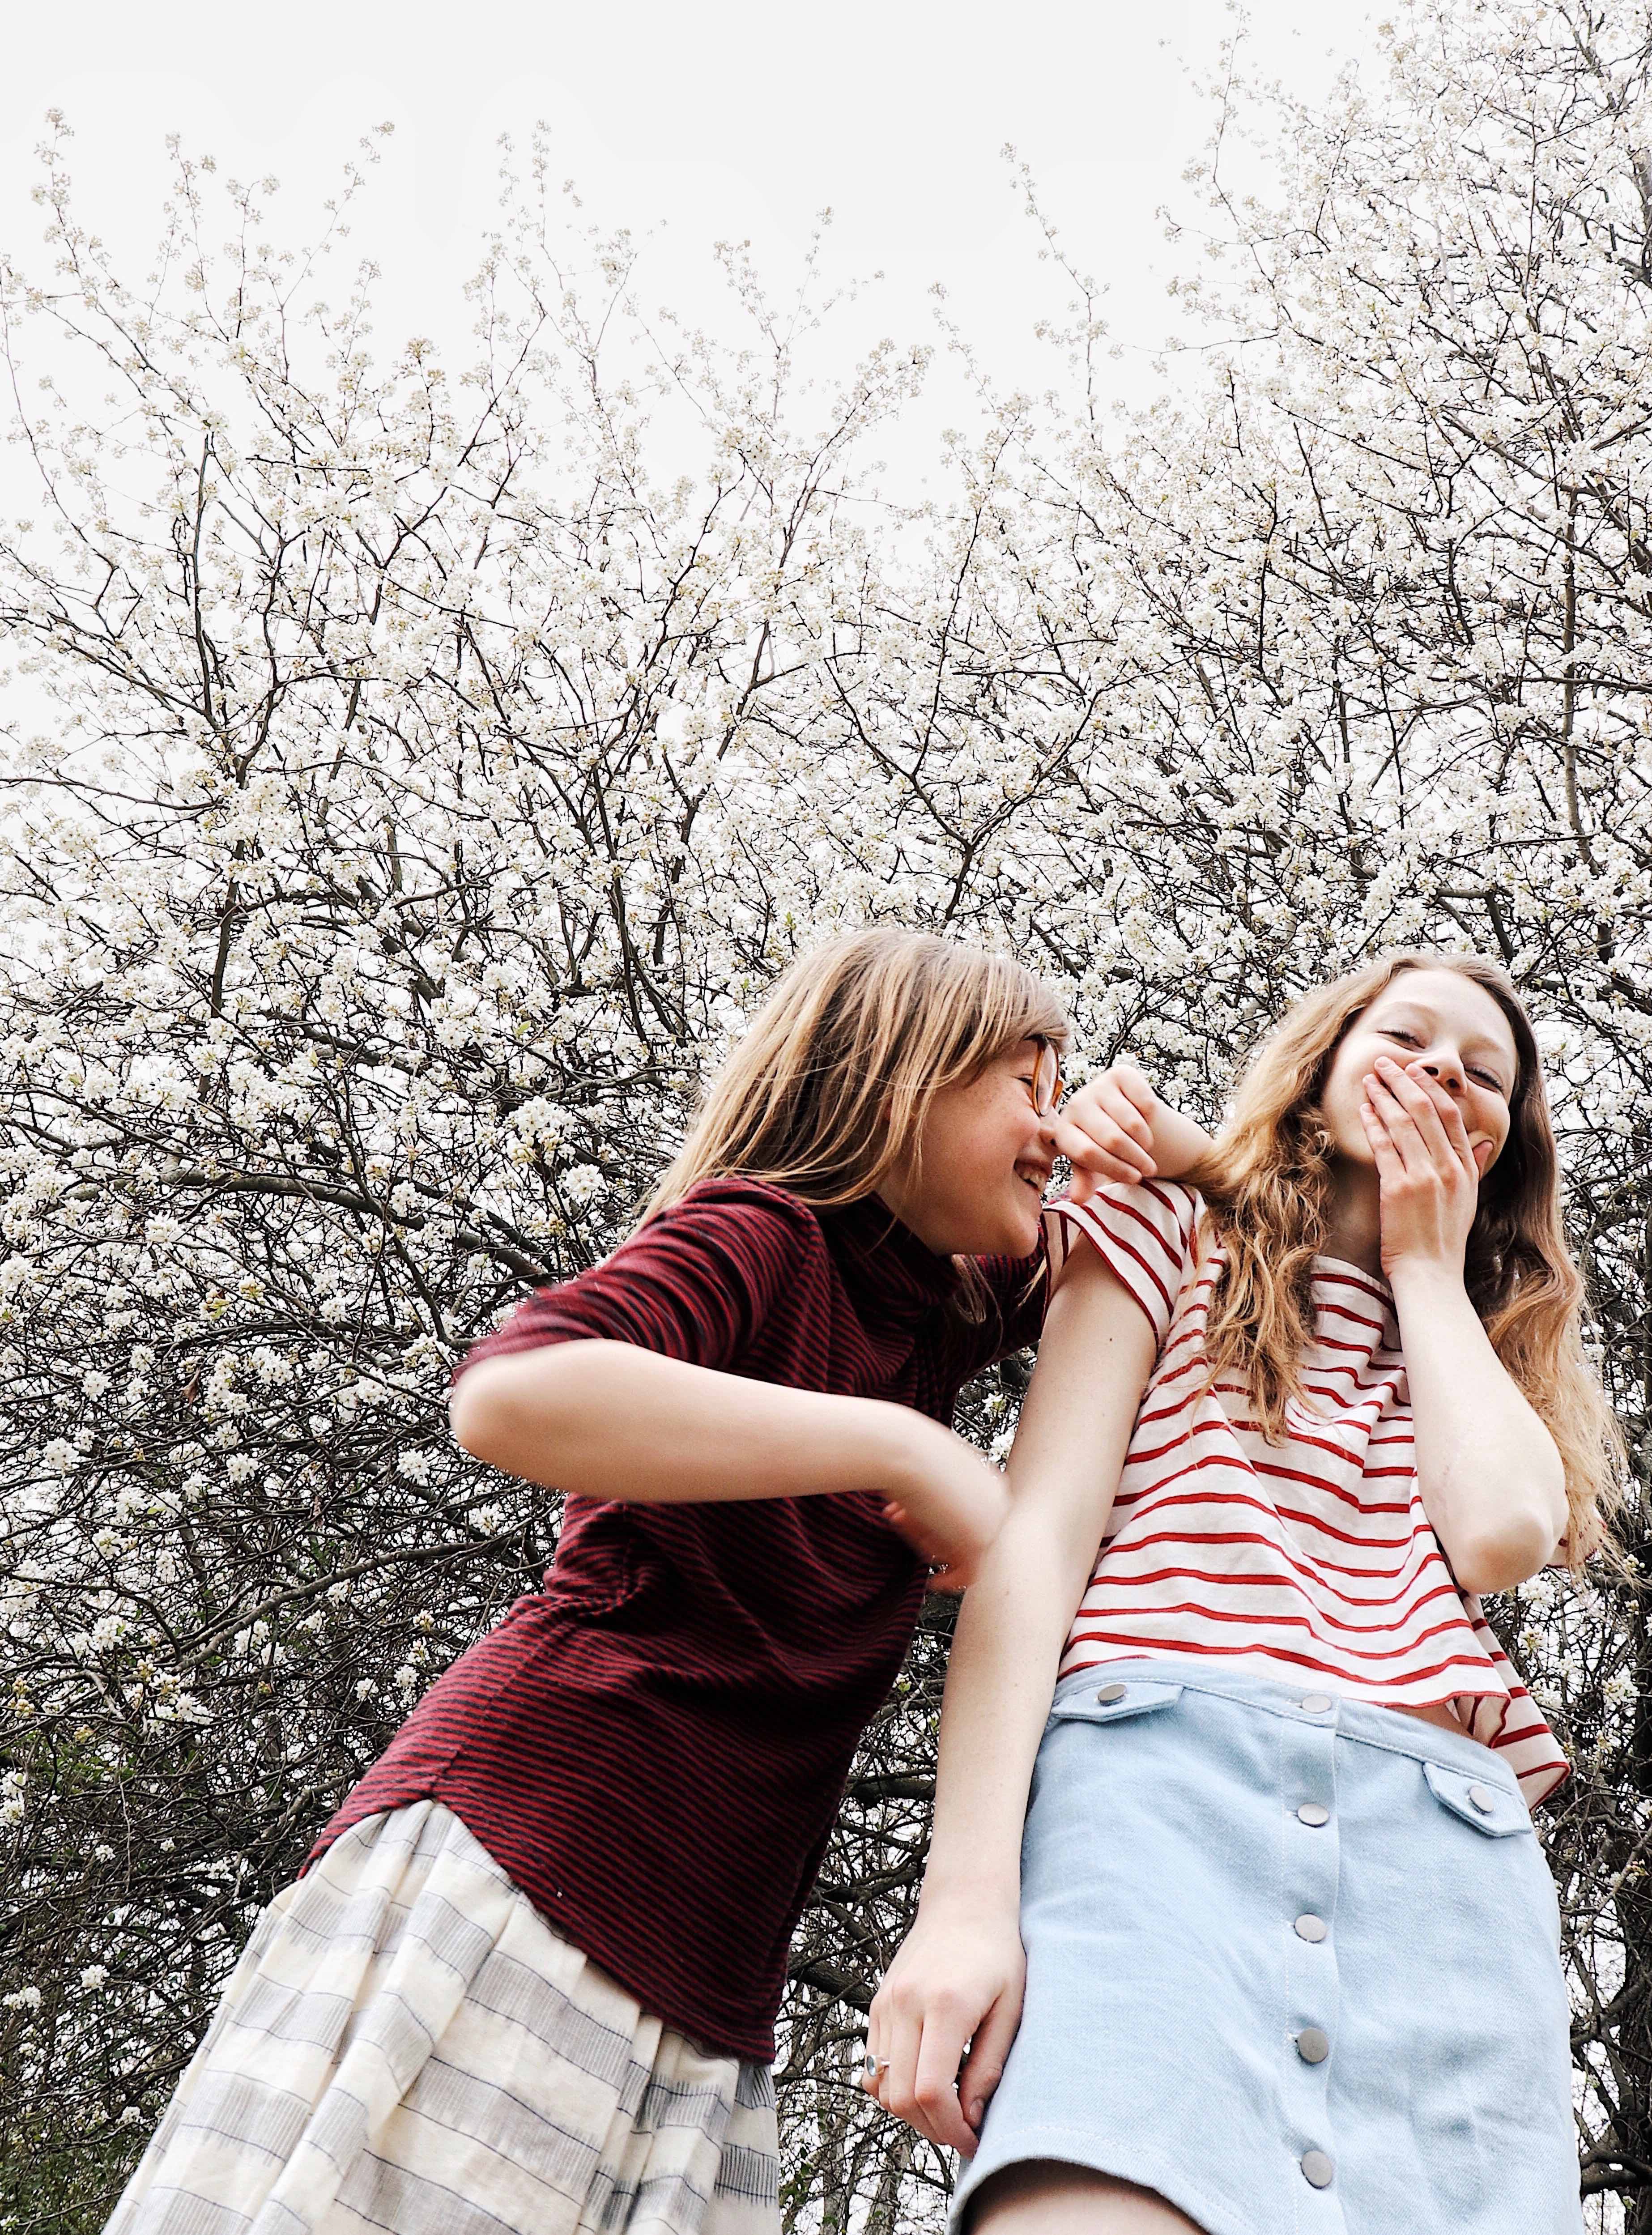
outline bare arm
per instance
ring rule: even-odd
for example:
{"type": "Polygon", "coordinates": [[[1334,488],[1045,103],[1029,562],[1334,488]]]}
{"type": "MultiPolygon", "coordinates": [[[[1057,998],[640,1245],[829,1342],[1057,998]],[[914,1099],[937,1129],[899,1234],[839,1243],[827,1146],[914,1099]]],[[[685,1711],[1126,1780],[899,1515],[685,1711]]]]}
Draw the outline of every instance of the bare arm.
{"type": "Polygon", "coordinates": [[[1367,1124],[1381,1183],[1381,1257],[1394,1294],[1415,1426],[1419,1490],[1426,1512],[1461,1588],[1474,1593],[1507,1589],[1537,1572],[1553,1555],[1568,1523],[1564,1468],[1554,1440],[1497,1357],[1464,1288],[1464,1254],[1478,1196],[1478,1177],[1460,1114],[1451,1097],[1426,1077],[1383,1059],[1368,1095],[1367,1124]]]}
{"type": "Polygon", "coordinates": [[[579,1340],[482,1360],[460,1380],[449,1408],[455,1437],[464,1449],[504,1472],[588,1498],[646,1504],[751,1499],[870,1490],[886,1491],[909,1518],[906,1533],[949,1570],[942,1583],[962,1584],[1001,1522],[1006,1502],[998,1473],[968,1445],[938,1423],[899,1404],[791,1388],[686,1363],[620,1340],[579,1340]]]}
{"type": "Polygon", "coordinates": [[[1012,1510],[961,1614],[946,1687],[934,1833],[918,1918],[872,2006],[869,2047],[890,2065],[876,2091],[882,2101],[934,2140],[972,2155],[980,2120],[1019,2022],[1025,1966],[1019,1931],[1019,1852],[1032,1764],[1047,1716],[1062,1646],[1092,1569],[1154,1355],[1154,1336],[1140,1308],[1094,1249],[1075,1250],[1050,1307],[1037,1366],[1009,1463],[1012,1510]],[[964,2045],[974,2042],[960,2080],[964,2045]]]}

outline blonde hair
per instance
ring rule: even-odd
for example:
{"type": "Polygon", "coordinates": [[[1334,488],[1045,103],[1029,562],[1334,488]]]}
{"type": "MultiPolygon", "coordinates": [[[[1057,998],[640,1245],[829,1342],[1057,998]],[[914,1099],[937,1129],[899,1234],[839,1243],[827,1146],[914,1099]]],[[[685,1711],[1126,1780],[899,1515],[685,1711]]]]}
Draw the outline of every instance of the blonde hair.
{"type": "Polygon", "coordinates": [[[1553,1436],[1564,1462],[1569,1508],[1568,1558],[1574,1570],[1603,1544],[1622,1479],[1622,1446],[1617,1423],[1582,1347],[1583,1281],[1566,1241],[1560,1216],[1558,1161],[1537,1045],[1519,996],[1503,971],[1478,959],[1401,949],[1300,1000],[1249,1064],[1229,1121],[1194,1176],[1227,1257],[1211,1302],[1207,1348],[1212,1379],[1229,1371],[1248,1375],[1256,1419],[1270,1443],[1283,1439],[1288,1400],[1302,1398],[1301,1362],[1314,1330],[1309,1281],[1314,1256],[1324,1249],[1334,1144],[1321,1117],[1320,1102],[1335,1052],[1352,1023],[1398,976],[1416,969],[1450,970],[1484,988],[1498,1005],[1511,1028],[1518,1059],[1507,1144],[1483,1181],[1465,1255],[1465,1286],[1500,1361],[1553,1436]]]}
{"type": "Polygon", "coordinates": [[[645,1223],[707,1176],[737,1174],[777,1186],[822,1209],[873,1194],[897,1169],[916,1168],[925,1118],[938,1091],[974,1079],[992,1061],[1031,1038],[1064,1048],[1069,1030],[1063,1006],[1045,984],[1014,960],[921,933],[869,928],[829,941],[796,961],[780,978],[708,1091],[679,1153],[668,1166],[642,1215],[645,1223]]]}

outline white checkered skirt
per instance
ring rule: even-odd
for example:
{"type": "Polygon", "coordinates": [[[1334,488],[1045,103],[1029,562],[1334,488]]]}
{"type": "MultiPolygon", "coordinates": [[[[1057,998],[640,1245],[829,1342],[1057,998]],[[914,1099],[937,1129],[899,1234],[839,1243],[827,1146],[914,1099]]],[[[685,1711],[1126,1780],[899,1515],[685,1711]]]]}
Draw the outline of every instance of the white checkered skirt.
{"type": "Polygon", "coordinates": [[[777,2235],[778,2156],[772,2079],[767,2066],[701,2050],[655,2017],[550,1927],[457,1817],[429,1799],[357,1823],[266,1911],[150,2146],[109,2221],[106,2235],[777,2235]]]}

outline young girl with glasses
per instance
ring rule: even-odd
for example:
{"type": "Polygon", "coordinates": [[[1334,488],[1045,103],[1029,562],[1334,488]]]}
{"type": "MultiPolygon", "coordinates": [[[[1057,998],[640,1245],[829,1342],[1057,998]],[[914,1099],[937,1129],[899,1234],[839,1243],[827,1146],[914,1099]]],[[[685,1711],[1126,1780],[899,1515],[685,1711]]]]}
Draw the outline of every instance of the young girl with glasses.
{"type": "MultiPolygon", "coordinates": [[[[270,2235],[773,2234],[779,2225],[771,2053],[790,1938],[827,1839],[855,1747],[902,1662],[928,1578],[956,1589],[970,1580],[1006,1510],[1000,1476],[949,1427],[961,1385],[1038,1335],[1045,1296],[1041,1200],[1057,1153],[1086,1182],[1152,1172],[1155,1141],[1135,1074],[1099,1080],[1057,1115],[1065,1018],[1050,991],[1018,964],[932,937],[875,930],[833,943],[792,968],[739,1044],[636,1229],[601,1266],[534,1296],[465,1361],[451,1403],[460,1443],[501,1470],[569,1493],[555,1560],[544,1583],[438,1681],[322,1833],[303,1877],[266,1911],[197,2056],[110,2224],[110,2235],[193,2235],[209,2226],[270,2235]]],[[[1157,1145],[1185,1157],[1191,1129],[1170,1120],[1157,1145]]]]}
{"type": "Polygon", "coordinates": [[[970,2160],[952,2223],[977,2235],[1577,2235],[1581,2218],[1556,1897],[1529,1812],[1567,1773],[1556,1742],[1484,1621],[1477,1594],[1509,1589],[1550,1562],[1577,1565],[1601,1541],[1617,1459],[1613,1421],[1579,1341],[1580,1285],[1558,1219],[1557,1157],[1535,1039],[1510,981],[1485,963],[1400,953],[1301,1000],[1255,1059],[1195,1188],[1151,1180],[1060,1207],[1069,1243],[1011,1461],[1012,1510],[963,1610],[947,1682],[934,1840],[919,1917],[872,2008],[868,2080],[884,2104],[970,2160]]]}

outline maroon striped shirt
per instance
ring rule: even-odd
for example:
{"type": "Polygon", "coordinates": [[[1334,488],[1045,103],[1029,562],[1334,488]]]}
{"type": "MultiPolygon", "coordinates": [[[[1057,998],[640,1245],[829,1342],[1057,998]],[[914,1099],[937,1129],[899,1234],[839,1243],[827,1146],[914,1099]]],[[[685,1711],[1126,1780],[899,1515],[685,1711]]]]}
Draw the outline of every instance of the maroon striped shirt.
{"type": "MultiPolygon", "coordinates": [[[[429,1795],[453,1809],[550,1921],[658,2016],[715,2050],[770,2057],[791,1933],[819,1863],[857,1740],[900,1669],[922,1596],[923,1564],[882,1518],[881,1494],[872,1491],[802,1498],[651,1506],[568,1498],[558,1551],[545,1582],[438,1681],[320,1836],[311,1859],[359,1819],[429,1795]]],[[[1035,1340],[1044,1301],[1037,1261],[985,1260],[986,1316],[973,1321],[960,1308],[958,1276],[874,1199],[818,1212],[776,1188],[734,1177],[702,1182],[587,1274],[535,1294],[464,1361],[584,1337],[620,1340],[711,1368],[812,1390],[895,1400],[948,1422],[960,1386],[994,1360],[1035,1340]]]]}

